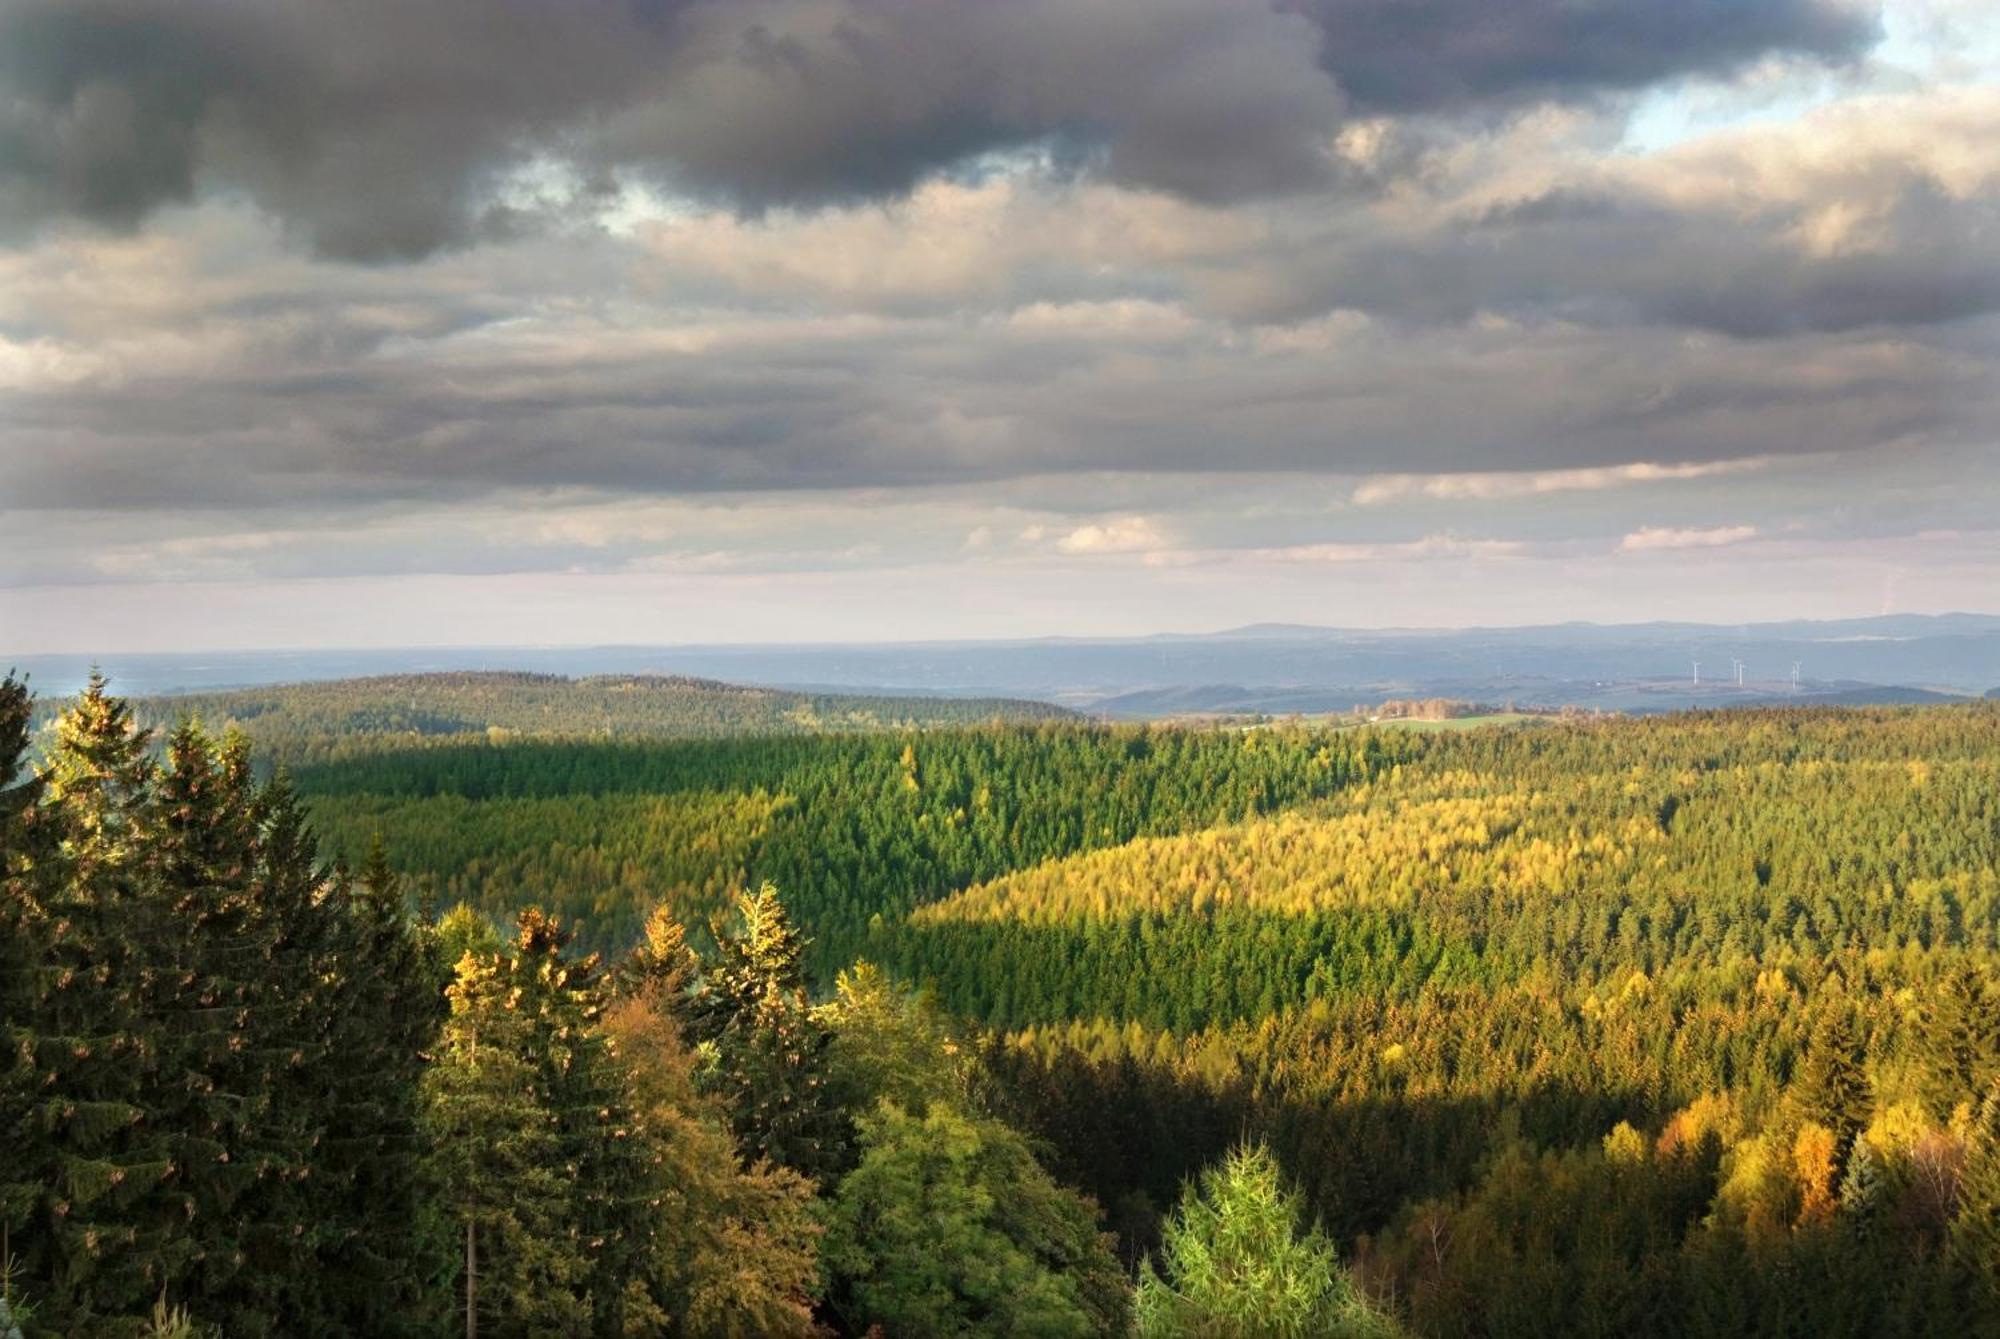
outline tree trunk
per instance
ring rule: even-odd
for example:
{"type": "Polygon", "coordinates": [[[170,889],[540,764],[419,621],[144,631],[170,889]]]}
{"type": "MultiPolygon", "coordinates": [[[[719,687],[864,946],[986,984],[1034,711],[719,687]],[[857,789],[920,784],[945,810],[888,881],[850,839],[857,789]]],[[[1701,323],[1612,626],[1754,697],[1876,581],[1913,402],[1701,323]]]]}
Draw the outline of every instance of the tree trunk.
{"type": "Polygon", "coordinates": [[[465,1248],[465,1269],[466,1275],[465,1300],[465,1339],[477,1339],[477,1315],[476,1304],[477,1282],[477,1261],[475,1228],[472,1220],[468,1219],[466,1225],[465,1248]]]}

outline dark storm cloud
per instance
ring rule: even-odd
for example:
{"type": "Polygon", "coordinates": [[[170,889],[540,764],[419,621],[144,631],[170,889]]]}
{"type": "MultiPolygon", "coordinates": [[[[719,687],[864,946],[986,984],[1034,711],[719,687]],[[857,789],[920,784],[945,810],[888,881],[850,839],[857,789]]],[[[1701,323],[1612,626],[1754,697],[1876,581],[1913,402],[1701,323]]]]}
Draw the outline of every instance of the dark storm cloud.
{"type": "Polygon", "coordinates": [[[546,212],[587,208],[624,176],[640,176],[748,209],[888,196],[991,152],[1031,148],[1112,180],[1219,202],[1326,187],[1347,171],[1326,146],[1353,113],[1450,112],[1634,87],[1683,73],[1728,71],[1771,51],[1839,60],[1867,44],[1873,24],[1837,0],[1605,4],[1555,0],[1325,0],[1289,9],[1225,0],[714,0],[693,3],[515,0],[198,0],[8,0],[0,10],[0,226],[18,235],[63,216],[129,227],[158,206],[215,190],[242,190],[325,253],[352,258],[412,257],[480,235],[506,235],[546,212]],[[528,198],[498,198],[502,181],[529,162],[561,164],[571,172],[528,198]]]}

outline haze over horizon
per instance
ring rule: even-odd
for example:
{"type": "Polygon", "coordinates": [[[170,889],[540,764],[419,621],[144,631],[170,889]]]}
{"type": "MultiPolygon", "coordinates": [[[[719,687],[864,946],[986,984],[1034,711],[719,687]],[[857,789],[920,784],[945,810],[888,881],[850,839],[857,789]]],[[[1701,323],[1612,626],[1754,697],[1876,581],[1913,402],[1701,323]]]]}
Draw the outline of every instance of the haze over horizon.
{"type": "Polygon", "coordinates": [[[1549,0],[1109,0],[991,5],[972,0],[450,0],[439,5],[0,0],[0,655],[441,646],[874,642],[1197,632],[1264,622],[1402,628],[1676,620],[1725,623],[1994,608],[2000,580],[2000,11],[1972,0],[1573,4],[1549,0]]]}

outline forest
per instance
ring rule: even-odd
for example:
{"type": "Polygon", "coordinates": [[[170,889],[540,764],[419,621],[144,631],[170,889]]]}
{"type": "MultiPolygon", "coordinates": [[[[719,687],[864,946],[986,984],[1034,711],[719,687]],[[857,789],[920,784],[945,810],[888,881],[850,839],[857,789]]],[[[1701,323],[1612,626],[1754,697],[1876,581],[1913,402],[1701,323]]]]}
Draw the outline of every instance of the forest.
{"type": "MultiPolygon", "coordinates": [[[[1070,719],[1074,714],[1047,703],[1015,699],[815,693],[736,685],[678,675],[601,675],[573,678],[553,674],[501,671],[457,671],[388,675],[173,694],[132,701],[133,714],[140,727],[166,731],[183,718],[199,718],[218,734],[239,727],[250,738],[261,762],[299,765],[393,748],[531,737],[600,738],[703,738],[745,733],[849,732],[975,724],[996,720],[1023,722],[1070,719]]],[[[46,724],[57,704],[45,702],[38,710],[39,723],[46,724]]]]}
{"type": "Polygon", "coordinates": [[[412,742],[395,730],[313,749],[135,712],[99,680],[71,703],[41,705],[12,678],[0,686],[0,1120],[18,1134],[0,1171],[0,1333],[152,1335],[1914,1335],[2000,1332],[2000,703],[1545,720],[1434,733],[1306,725],[1206,728],[978,717],[851,729],[728,727],[666,739],[563,721],[412,742]]]}

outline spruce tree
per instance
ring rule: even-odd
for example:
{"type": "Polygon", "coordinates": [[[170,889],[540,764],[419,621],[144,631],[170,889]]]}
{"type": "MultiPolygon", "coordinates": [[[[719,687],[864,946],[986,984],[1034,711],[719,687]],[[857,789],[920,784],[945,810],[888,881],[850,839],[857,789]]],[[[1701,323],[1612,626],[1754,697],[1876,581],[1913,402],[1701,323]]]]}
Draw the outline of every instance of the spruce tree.
{"type": "Polygon", "coordinates": [[[459,1248],[457,1266],[460,1330],[465,1336],[587,1332],[592,1320],[582,1294],[590,1266],[569,1228],[569,1181],[562,1159],[564,1137],[542,1085],[531,1020],[524,1008],[514,962],[507,954],[468,955],[460,962],[448,995],[450,1011],[424,1084],[428,1171],[459,1248]]]}
{"type": "Polygon", "coordinates": [[[1848,1149],[1871,1111],[1871,1090],[1864,1066],[1863,1048],[1855,1032],[1845,1000],[1836,1000],[1824,1009],[1813,1031],[1795,1085],[1795,1097],[1801,1117],[1834,1132],[1835,1177],[1843,1166],[1848,1149]]]}
{"type": "Polygon", "coordinates": [[[1981,969],[1964,965],[1946,974],[1929,992],[1918,1019],[1918,1046],[1922,1092],[1927,1104],[1938,1117],[1948,1119],[1960,1104],[1976,1104],[2000,1069],[2000,996],[1981,969]]]}
{"type": "MultiPolygon", "coordinates": [[[[328,1285],[322,1306],[328,1323],[342,1332],[381,1335],[426,1332],[437,1319],[426,1314],[429,1282],[448,1273],[448,1245],[430,1231],[423,1180],[422,1089],[425,1060],[445,1017],[445,997],[432,978],[424,946],[408,916],[403,889],[378,841],[357,883],[336,878],[328,893],[343,912],[333,956],[335,986],[328,1053],[327,1127],[319,1147],[322,1254],[328,1285]]],[[[294,805],[289,788],[280,779],[266,804],[275,814],[294,805]]]]}
{"type": "Polygon", "coordinates": [[[174,1152],[181,1198],[165,1227],[183,1232],[195,1251],[195,1275],[180,1296],[200,1314],[245,1335],[269,1331],[280,1318],[245,1302],[243,1291],[258,1291],[258,1280],[240,1274],[247,1259],[240,1240],[246,1224],[242,1196],[261,1176],[259,1156],[269,1114],[269,1057],[255,1046],[257,1013],[265,1004],[255,993],[257,943],[252,896],[257,820],[247,757],[240,744],[225,754],[192,722],[184,722],[169,735],[166,767],[158,781],[158,820],[152,837],[164,917],[161,967],[147,1006],[160,1031],[159,1076],[149,1102],[148,1121],[161,1130],[174,1152]]]}
{"type": "Polygon", "coordinates": [[[35,963],[14,1024],[16,1056],[30,1090],[21,1137],[12,1151],[8,1205],[24,1239],[14,1248],[41,1303],[43,1323],[58,1332],[87,1332],[177,1286],[195,1257],[195,1244],[171,1223],[187,1202],[173,1140],[152,1119],[163,1047],[153,1012],[160,975],[171,967],[171,929],[161,908],[151,842],[157,818],[146,734],[135,729],[129,710],[94,673],[82,695],[57,718],[55,752],[39,780],[43,803],[33,816],[35,860],[8,882],[11,922],[26,925],[35,963]]]}
{"type": "Polygon", "coordinates": [[[1143,1261],[1133,1307],[1141,1339],[1240,1339],[1385,1336],[1395,1333],[1393,1325],[1370,1307],[1341,1268],[1331,1241],[1316,1227],[1307,1227],[1298,1194],[1284,1185],[1277,1164],[1261,1146],[1236,1148],[1220,1165],[1203,1172],[1197,1186],[1190,1186],[1165,1228],[1160,1271],[1143,1261]]]}
{"type": "Polygon", "coordinates": [[[568,1189],[566,1232],[585,1267],[579,1288],[591,1315],[590,1332],[610,1339],[622,1333],[626,1288],[649,1273],[649,1232],[658,1200],[652,1188],[648,1154],[622,1090],[622,1074],[599,1026],[607,997],[597,957],[569,958],[570,934],[536,908],[520,914],[513,959],[519,1009],[528,1023],[529,1058],[538,1071],[537,1086],[553,1118],[559,1159],[568,1189]]]}
{"type": "Polygon", "coordinates": [[[832,1033],[814,1014],[806,993],[805,941],[790,924],[775,888],[767,883],[756,893],[738,895],[735,925],[718,918],[712,927],[717,946],[714,962],[705,965],[691,1012],[694,1036],[714,1044],[718,1060],[708,1080],[728,1105],[738,1140],[748,1158],[767,1158],[826,1184],[852,1164],[854,1131],[849,1101],[833,1081],[829,1055],[832,1033]]]}
{"type": "Polygon", "coordinates": [[[0,1130],[16,1131],[15,1156],[0,1161],[0,1287],[9,1287],[15,1274],[25,1275],[25,1268],[16,1268],[17,1251],[25,1244],[24,1233],[40,1192],[31,1172],[46,1164],[46,1152],[29,1126],[28,1116],[35,1103],[37,1083],[33,1053],[36,976],[42,968],[40,911],[46,900],[39,888],[47,866],[47,852],[39,838],[48,825],[37,824],[40,781],[24,774],[34,702],[25,682],[10,674],[0,680],[0,1130]]]}

